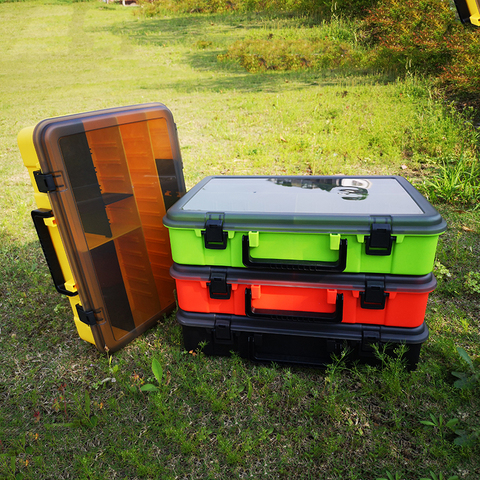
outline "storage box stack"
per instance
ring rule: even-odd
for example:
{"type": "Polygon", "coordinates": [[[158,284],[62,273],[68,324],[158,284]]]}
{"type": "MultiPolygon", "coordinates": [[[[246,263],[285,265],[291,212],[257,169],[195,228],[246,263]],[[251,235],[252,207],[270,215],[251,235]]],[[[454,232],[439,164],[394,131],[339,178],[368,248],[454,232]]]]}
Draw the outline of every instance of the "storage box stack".
{"type": "Polygon", "coordinates": [[[347,347],[350,359],[374,359],[373,344],[393,348],[401,343],[407,344],[406,362],[411,369],[417,364],[421,347],[429,335],[424,319],[428,295],[437,286],[432,271],[438,237],[446,228],[445,221],[419,192],[403,178],[394,176],[327,177],[217,176],[204,179],[168,210],[163,222],[169,231],[174,266],[169,270],[176,283],[179,308],[176,318],[183,328],[185,349],[196,350],[203,341],[205,354],[228,354],[234,350],[244,357],[256,360],[322,365],[347,347]]]}
{"type": "Polygon", "coordinates": [[[372,344],[408,344],[407,362],[414,367],[428,332],[424,319],[428,295],[436,286],[432,271],[438,236],[447,228],[444,220],[403,177],[279,177],[275,176],[207,177],[186,194],[175,122],[170,111],[163,104],[153,103],[83,113],[48,119],[19,132],[19,146],[34,188],[37,209],[31,213],[57,291],[69,297],[79,336],[103,351],[120,349],[175,308],[173,275],[179,302],[178,321],[183,326],[185,347],[191,351],[205,341],[204,353],[227,354],[233,350],[251,359],[323,364],[347,347],[351,358],[373,357],[372,344]]]}

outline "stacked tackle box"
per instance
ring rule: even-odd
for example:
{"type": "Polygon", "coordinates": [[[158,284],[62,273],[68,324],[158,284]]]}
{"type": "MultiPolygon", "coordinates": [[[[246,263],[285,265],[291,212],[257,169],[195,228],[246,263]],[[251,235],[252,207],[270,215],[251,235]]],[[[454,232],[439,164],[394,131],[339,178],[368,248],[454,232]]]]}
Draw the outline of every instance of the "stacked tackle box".
{"type": "Polygon", "coordinates": [[[179,308],[176,318],[183,328],[185,348],[196,349],[203,342],[206,354],[227,354],[232,350],[250,359],[320,365],[347,349],[351,359],[374,359],[374,345],[394,347],[403,342],[408,348],[405,357],[410,368],[414,368],[418,360],[421,346],[429,336],[424,318],[428,295],[437,287],[432,271],[438,237],[447,228],[444,220],[415,188],[403,178],[394,176],[331,176],[327,177],[235,176],[217,176],[204,179],[168,210],[163,222],[169,230],[174,263],[170,271],[176,282],[179,308]]]}

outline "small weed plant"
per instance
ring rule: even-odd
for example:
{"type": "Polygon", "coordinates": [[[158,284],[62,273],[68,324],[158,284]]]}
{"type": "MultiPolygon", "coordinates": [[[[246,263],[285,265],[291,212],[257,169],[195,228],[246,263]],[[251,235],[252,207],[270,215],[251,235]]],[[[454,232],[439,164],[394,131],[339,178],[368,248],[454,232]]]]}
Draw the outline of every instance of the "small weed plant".
{"type": "Polygon", "coordinates": [[[460,357],[466,364],[468,366],[469,372],[461,372],[455,371],[451,374],[458,378],[454,384],[455,387],[461,389],[474,389],[480,385],[480,357],[472,360],[466,351],[461,347],[457,347],[457,351],[460,357]]]}
{"type": "Polygon", "coordinates": [[[434,428],[438,434],[440,438],[442,443],[444,442],[445,438],[445,429],[455,430],[455,426],[457,425],[459,420],[457,418],[453,418],[447,421],[446,422],[442,415],[436,416],[430,413],[430,420],[423,420],[419,422],[426,426],[434,428]]]}
{"type": "Polygon", "coordinates": [[[435,169],[432,175],[424,180],[423,189],[431,202],[443,202],[451,204],[459,204],[478,209],[480,204],[480,163],[477,158],[467,159],[465,155],[460,155],[459,159],[451,159],[443,160],[435,169]]]}
{"type": "Polygon", "coordinates": [[[158,383],[158,386],[149,383],[143,384],[139,389],[143,392],[158,392],[162,385],[163,375],[163,369],[159,361],[155,357],[152,361],[152,371],[154,376],[158,383]]]}
{"type": "Polygon", "coordinates": [[[465,275],[464,286],[464,287],[467,293],[475,295],[479,295],[480,293],[480,272],[469,272],[465,275]]]}

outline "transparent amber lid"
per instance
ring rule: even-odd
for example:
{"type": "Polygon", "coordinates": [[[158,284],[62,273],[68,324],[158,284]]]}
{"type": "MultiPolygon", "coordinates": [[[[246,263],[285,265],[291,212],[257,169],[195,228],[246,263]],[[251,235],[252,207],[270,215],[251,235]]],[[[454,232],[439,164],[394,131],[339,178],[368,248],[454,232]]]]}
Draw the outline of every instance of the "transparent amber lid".
{"type": "Polygon", "coordinates": [[[97,324],[91,327],[97,330],[95,338],[98,348],[118,349],[153,324],[175,306],[174,283],[168,272],[172,263],[168,233],[161,221],[167,209],[185,193],[181,158],[174,121],[170,111],[163,104],[147,104],[60,117],[39,122],[34,131],[34,141],[43,174],[51,174],[56,188],[48,193],[75,279],[83,308],[93,312],[97,324]]]}

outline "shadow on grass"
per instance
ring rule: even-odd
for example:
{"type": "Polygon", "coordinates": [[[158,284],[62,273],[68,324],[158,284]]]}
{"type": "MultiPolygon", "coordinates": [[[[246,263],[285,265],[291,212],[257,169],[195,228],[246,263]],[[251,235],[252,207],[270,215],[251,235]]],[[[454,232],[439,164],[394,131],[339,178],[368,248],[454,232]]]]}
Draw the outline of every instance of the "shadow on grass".
{"type": "Polygon", "coordinates": [[[253,92],[258,91],[268,91],[275,92],[284,89],[287,82],[290,88],[303,88],[311,86],[321,87],[350,84],[361,85],[388,84],[396,81],[396,75],[389,73],[379,73],[367,69],[351,68],[315,70],[309,69],[294,71],[263,71],[256,73],[249,73],[234,61],[218,61],[218,55],[226,53],[229,45],[246,37],[248,31],[265,29],[265,18],[253,15],[248,16],[240,15],[192,15],[172,18],[145,19],[113,26],[109,30],[114,34],[128,39],[129,42],[156,47],[164,51],[166,56],[172,55],[172,49],[176,50],[175,55],[180,55],[182,61],[197,72],[210,73],[212,77],[199,79],[171,81],[167,84],[149,85],[147,89],[160,87],[184,90],[206,90],[213,91],[236,90],[253,92]]]}
{"type": "MultiPolygon", "coordinates": [[[[35,341],[35,337],[42,338],[47,331],[53,334],[52,343],[61,342],[66,336],[70,337],[72,330],[65,326],[64,318],[68,313],[68,300],[57,293],[52,282],[48,268],[38,241],[34,241],[27,243],[21,243],[3,232],[0,236],[0,270],[3,274],[0,280],[0,302],[2,306],[2,319],[9,319],[2,326],[2,333],[18,342],[28,345],[35,341]]],[[[50,347],[44,344],[42,349],[50,347]]]]}

